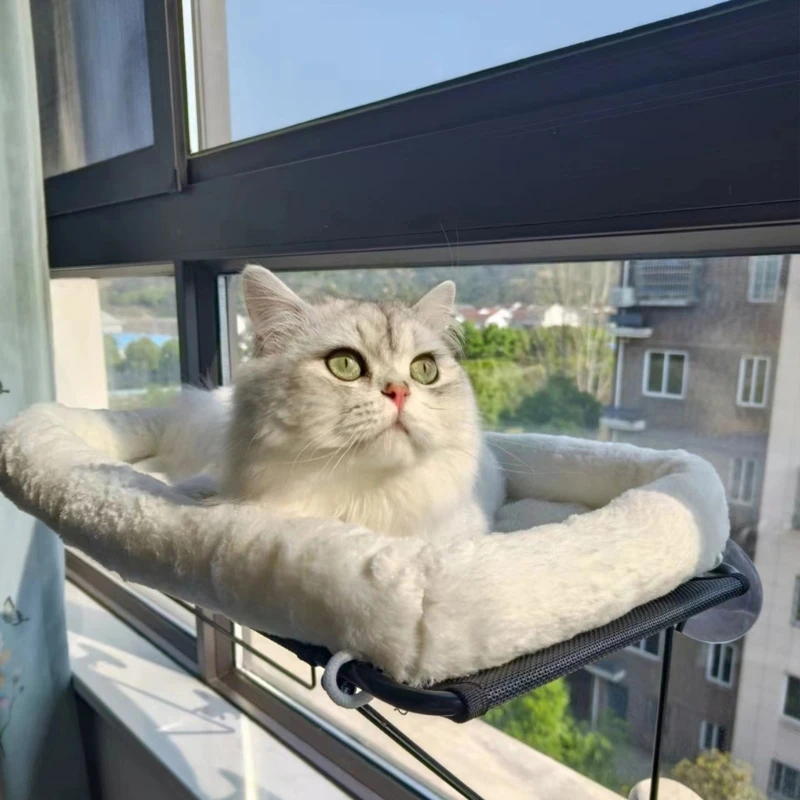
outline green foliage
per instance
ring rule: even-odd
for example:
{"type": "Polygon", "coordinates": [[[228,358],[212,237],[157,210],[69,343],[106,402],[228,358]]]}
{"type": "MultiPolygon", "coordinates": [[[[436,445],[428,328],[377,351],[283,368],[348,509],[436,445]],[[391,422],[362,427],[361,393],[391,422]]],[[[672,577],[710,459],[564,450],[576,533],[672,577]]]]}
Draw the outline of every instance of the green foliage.
{"type": "Polygon", "coordinates": [[[724,753],[717,750],[702,752],[694,761],[686,759],[680,762],[674,767],[671,777],[688,787],[705,800],[764,800],[764,795],[752,783],[752,768],[745,763],[732,759],[729,753],[724,753]]]}
{"type": "Polygon", "coordinates": [[[485,721],[520,741],[604,785],[614,789],[618,788],[619,782],[613,766],[613,746],[608,737],[598,732],[586,732],[578,725],[569,712],[569,691],[564,679],[559,679],[502,706],[491,710],[484,717],[485,721]]]}
{"type": "Polygon", "coordinates": [[[104,356],[106,368],[109,372],[120,367],[124,359],[112,335],[105,334],[103,338],[104,350],[104,356]]]}
{"type": "Polygon", "coordinates": [[[175,317],[176,307],[174,281],[170,277],[149,277],[117,278],[101,281],[100,286],[101,302],[102,308],[113,314],[118,309],[125,312],[129,318],[132,310],[142,315],[162,317],[175,317]]]}
{"type": "Polygon", "coordinates": [[[502,417],[510,417],[523,400],[526,393],[532,391],[534,386],[542,384],[542,370],[536,366],[524,367],[513,361],[490,358],[464,361],[463,366],[472,384],[480,414],[485,424],[491,427],[496,426],[502,417]]]}
{"type": "Polygon", "coordinates": [[[550,376],[542,389],[524,398],[515,412],[515,419],[528,423],[540,429],[545,428],[565,433],[578,433],[582,431],[592,431],[598,428],[602,407],[599,401],[590,394],[579,390],[573,379],[563,374],[556,374],[550,376]]]}
{"type": "Polygon", "coordinates": [[[162,378],[169,382],[176,382],[180,380],[180,349],[177,337],[166,341],[161,347],[159,357],[159,372],[162,378]]]}
{"type": "Polygon", "coordinates": [[[160,348],[150,339],[146,337],[142,337],[129,343],[125,349],[125,360],[126,364],[131,371],[138,371],[153,372],[158,369],[160,356],[160,348]]]}

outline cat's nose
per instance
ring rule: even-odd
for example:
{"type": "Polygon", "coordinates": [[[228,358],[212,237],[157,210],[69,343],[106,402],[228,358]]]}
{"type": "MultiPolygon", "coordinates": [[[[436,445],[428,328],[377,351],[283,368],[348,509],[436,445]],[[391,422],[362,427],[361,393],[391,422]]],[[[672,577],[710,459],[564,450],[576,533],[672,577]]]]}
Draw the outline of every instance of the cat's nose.
{"type": "Polygon", "coordinates": [[[395,383],[388,383],[382,391],[383,394],[393,401],[399,411],[401,411],[405,403],[410,391],[407,385],[395,383]]]}

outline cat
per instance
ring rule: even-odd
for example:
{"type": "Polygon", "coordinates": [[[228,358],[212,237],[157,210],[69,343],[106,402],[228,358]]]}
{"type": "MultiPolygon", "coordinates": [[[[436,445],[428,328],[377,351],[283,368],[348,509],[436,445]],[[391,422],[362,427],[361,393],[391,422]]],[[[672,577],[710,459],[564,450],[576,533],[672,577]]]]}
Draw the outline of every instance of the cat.
{"type": "Polygon", "coordinates": [[[188,402],[218,416],[209,426],[218,430],[224,419],[224,442],[214,435],[202,447],[223,452],[211,470],[178,486],[187,494],[262,504],[277,516],[334,518],[394,536],[464,536],[488,533],[505,493],[500,466],[484,443],[476,403],[468,377],[456,359],[457,337],[454,331],[455,286],[452,280],[439,284],[412,306],[396,303],[328,298],[314,304],[300,298],[273,273],[253,263],[243,270],[244,300],[254,330],[254,357],[240,368],[231,397],[221,397],[212,411],[207,400],[190,392],[188,402]]]}

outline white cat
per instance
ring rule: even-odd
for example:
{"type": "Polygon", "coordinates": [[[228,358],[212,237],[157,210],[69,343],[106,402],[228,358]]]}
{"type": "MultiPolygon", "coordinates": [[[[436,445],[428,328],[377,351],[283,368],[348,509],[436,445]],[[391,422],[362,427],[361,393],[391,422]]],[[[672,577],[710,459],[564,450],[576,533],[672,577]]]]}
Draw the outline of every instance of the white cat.
{"type": "MultiPolygon", "coordinates": [[[[467,536],[488,532],[504,494],[501,469],[483,442],[475,400],[468,378],[456,360],[453,324],[455,285],[449,280],[432,289],[415,306],[335,299],[312,304],[300,298],[269,270],[249,264],[243,273],[244,297],[255,335],[255,357],[241,368],[231,402],[189,392],[177,420],[197,413],[208,415],[209,431],[225,428],[224,442],[213,432],[205,443],[185,442],[178,426],[171,431],[176,463],[171,471],[181,472],[180,460],[197,463],[198,459],[218,463],[211,471],[221,497],[260,504],[282,516],[332,517],[396,536],[467,536]],[[187,455],[186,448],[206,451],[187,455]]],[[[182,484],[187,493],[209,494],[208,480],[202,477],[182,484]]]]}

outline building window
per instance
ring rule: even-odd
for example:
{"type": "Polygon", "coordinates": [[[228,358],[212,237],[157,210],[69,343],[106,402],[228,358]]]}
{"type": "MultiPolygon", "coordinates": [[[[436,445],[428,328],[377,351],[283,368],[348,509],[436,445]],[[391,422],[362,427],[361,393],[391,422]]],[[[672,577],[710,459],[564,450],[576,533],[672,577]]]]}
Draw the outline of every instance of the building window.
{"type": "Polygon", "coordinates": [[[702,262],[698,259],[646,259],[631,262],[633,284],[636,291],[636,300],[638,305],[659,306],[687,306],[697,301],[697,279],[702,262]]]}
{"type": "Polygon", "coordinates": [[[781,800],[800,800],[800,770],[796,769],[778,761],[773,761],[772,764],[769,788],[770,797],[777,798],[781,800]]]}
{"type": "Polygon", "coordinates": [[[688,353],[673,351],[647,351],[645,357],[645,365],[643,385],[643,392],[646,396],[672,398],[681,398],[685,397],[686,377],[688,362],[688,353]]]}
{"type": "Polygon", "coordinates": [[[786,692],[784,701],[783,714],[788,717],[795,720],[800,721],[800,678],[791,675],[787,677],[786,692]]]}
{"type": "Polygon", "coordinates": [[[729,487],[729,499],[733,502],[744,505],[752,505],[754,501],[755,489],[756,459],[737,457],[731,460],[731,467],[729,487]]]}
{"type": "Polygon", "coordinates": [[[734,656],[735,652],[733,646],[729,644],[715,644],[709,646],[706,675],[708,681],[727,687],[732,685],[733,679],[734,656]]]}
{"type": "Polygon", "coordinates": [[[629,649],[636,651],[657,659],[661,657],[663,650],[663,631],[641,640],[629,646],[629,649]]]}
{"type": "Polygon", "coordinates": [[[747,356],[740,359],[737,393],[737,404],[746,407],[765,407],[767,399],[767,387],[770,365],[770,359],[766,357],[747,356]]]}
{"type": "Polygon", "coordinates": [[[628,709],[628,688],[618,684],[609,684],[608,687],[607,701],[609,710],[618,718],[622,720],[627,719],[628,709]]]}
{"type": "Polygon", "coordinates": [[[721,750],[725,750],[726,744],[726,730],[724,726],[716,724],[703,720],[700,726],[700,750],[705,751],[714,749],[721,750]]]}
{"type": "Polygon", "coordinates": [[[750,265],[748,295],[747,300],[752,303],[771,303],[776,302],[781,269],[782,256],[758,256],[750,259],[750,265]]]}
{"type": "Polygon", "coordinates": [[[792,520],[791,524],[794,530],[800,530],[800,469],[797,472],[797,479],[795,488],[794,505],[792,520]]]}
{"type": "Polygon", "coordinates": [[[800,626],[800,576],[797,576],[795,582],[795,588],[792,611],[792,624],[795,625],[800,626]]]}

